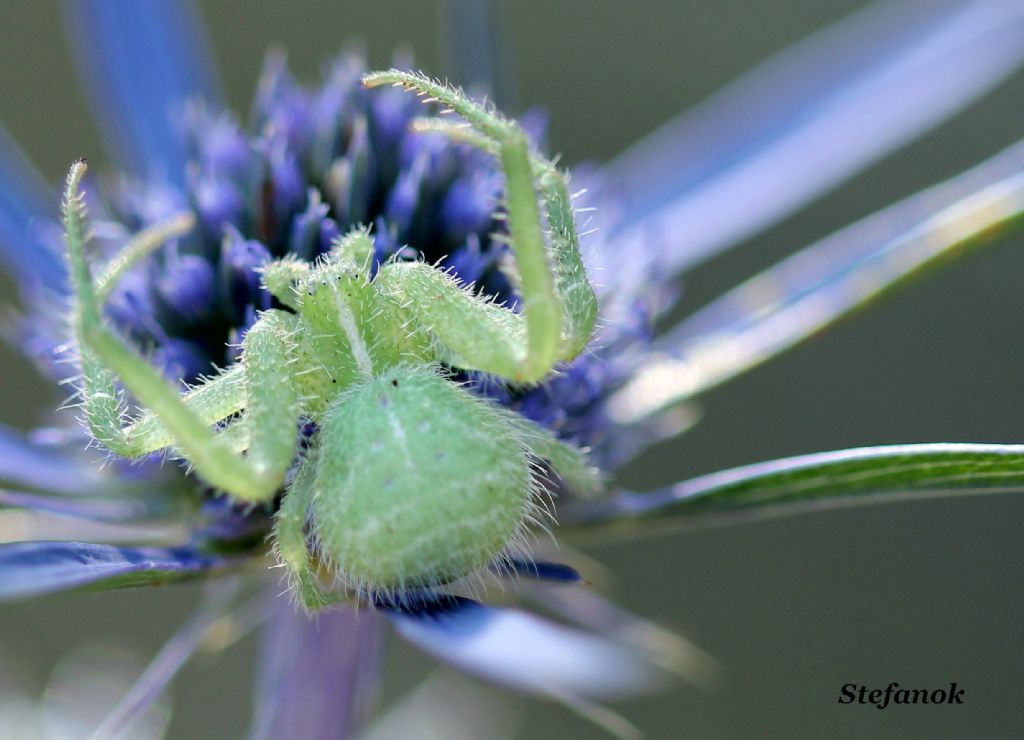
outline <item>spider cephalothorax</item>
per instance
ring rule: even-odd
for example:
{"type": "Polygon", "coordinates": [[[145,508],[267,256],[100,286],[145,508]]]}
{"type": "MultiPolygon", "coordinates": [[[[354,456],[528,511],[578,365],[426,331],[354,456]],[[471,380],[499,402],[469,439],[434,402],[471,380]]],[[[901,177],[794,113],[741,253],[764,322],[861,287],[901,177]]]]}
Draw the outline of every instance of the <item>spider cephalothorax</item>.
{"type": "MultiPolygon", "coordinates": [[[[517,311],[478,296],[447,273],[421,262],[372,263],[373,243],[367,230],[357,229],[337,241],[328,254],[312,263],[293,258],[271,262],[264,270],[264,284],[285,308],[265,311],[245,336],[241,360],[182,396],[104,326],[99,309],[110,282],[95,284],[84,257],[86,225],[78,187],[86,166],[75,164],[69,177],[65,219],[78,304],[74,323],[82,360],[84,413],[94,436],[114,453],[132,457],[173,446],[209,484],[242,501],[270,502],[295,468],[276,518],[275,547],[307,607],[326,602],[310,562],[306,522],[320,556],[345,586],[376,597],[432,586],[460,578],[495,560],[522,534],[535,509],[536,470],[543,466],[577,489],[593,489],[597,480],[581,451],[554,438],[550,432],[471,393],[449,379],[446,368],[482,372],[513,384],[536,384],[584,349],[594,327],[596,300],[581,263],[566,180],[551,162],[534,154],[518,125],[465,99],[460,93],[416,75],[395,71],[366,76],[366,85],[399,84],[432,97],[462,116],[470,128],[434,121],[424,125],[496,155],[506,176],[506,212],[520,298],[517,311]],[[146,411],[132,424],[123,427],[115,378],[133,394],[146,411]],[[299,420],[313,421],[317,431],[295,465],[299,420]]],[[[119,260],[123,264],[145,252],[137,244],[119,260]]]]}

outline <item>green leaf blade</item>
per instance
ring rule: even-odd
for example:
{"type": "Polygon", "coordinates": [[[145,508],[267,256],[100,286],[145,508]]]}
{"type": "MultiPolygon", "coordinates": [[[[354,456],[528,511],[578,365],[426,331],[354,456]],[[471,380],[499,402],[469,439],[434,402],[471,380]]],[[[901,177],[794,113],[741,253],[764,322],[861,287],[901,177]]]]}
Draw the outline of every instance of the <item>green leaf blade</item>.
{"type": "Polygon", "coordinates": [[[789,257],[707,305],[658,340],[652,357],[610,401],[610,411],[617,421],[630,424],[723,383],[767,361],[934,266],[985,242],[1001,231],[1024,224],[1024,142],[1020,142],[973,169],[863,219],[789,257]]]}
{"type": "Polygon", "coordinates": [[[1024,445],[942,443],[857,448],[785,458],[713,473],[647,493],[621,491],[602,502],[581,503],[560,512],[561,524],[585,529],[642,526],[652,523],[678,525],[701,523],[729,523],[753,517],[777,516],[827,508],[956,495],[1009,492],[1024,492],[1024,445]]]}

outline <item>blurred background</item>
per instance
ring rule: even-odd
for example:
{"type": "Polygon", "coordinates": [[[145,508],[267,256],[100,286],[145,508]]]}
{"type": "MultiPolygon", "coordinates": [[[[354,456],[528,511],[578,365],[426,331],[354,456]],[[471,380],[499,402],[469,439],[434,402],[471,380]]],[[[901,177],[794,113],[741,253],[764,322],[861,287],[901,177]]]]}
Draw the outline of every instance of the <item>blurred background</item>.
{"type": "MultiPolygon", "coordinates": [[[[1024,685],[1022,498],[993,496],[838,511],[622,542],[589,544],[586,551],[606,566],[611,596],[632,610],[672,628],[715,656],[724,668],[722,685],[710,690],[681,686],[672,693],[617,706],[652,738],[798,738],[1019,737],[1024,727],[1019,692],[1024,685]],[[937,689],[955,680],[967,692],[964,707],[837,706],[843,683],[883,686],[892,681],[937,689]]],[[[692,432],[647,454],[624,475],[631,486],[650,487],[718,469],[785,455],[869,444],[939,441],[1024,442],[1024,249],[1021,235],[1006,237],[908,287],[807,344],[704,397],[704,419],[692,432]]],[[[855,0],[720,0],[712,2],[577,0],[520,0],[498,6],[513,111],[539,105],[551,112],[550,145],[570,164],[607,159],[765,57],[861,6],[855,0]]],[[[411,48],[424,72],[443,75],[450,71],[452,39],[439,2],[285,3],[201,3],[232,108],[245,114],[267,46],[283,47],[298,78],[314,82],[322,64],[349,39],[365,43],[372,66],[387,65],[394,48],[411,48]]],[[[1024,76],[1020,73],[954,120],[764,233],[687,276],[683,309],[691,311],[747,276],[857,218],[967,168],[1019,138],[1024,127],[1024,76]]],[[[58,181],[70,161],[83,155],[103,169],[104,156],[77,87],[54,0],[7,0],[0,11],[0,119],[52,182],[58,181]]],[[[189,612],[198,592],[192,585],[168,588],[66,596],[0,607],[0,675],[39,693],[59,658],[82,644],[101,642],[144,657],[152,655],[189,612]]],[[[248,722],[256,640],[247,639],[224,654],[194,660],[174,684],[170,738],[241,737],[248,722]]],[[[11,349],[0,346],[0,422],[24,428],[43,421],[63,398],[11,349]]],[[[519,722],[495,715],[493,736],[587,738],[600,732],[560,707],[526,700],[518,704],[519,722]]],[[[430,670],[430,662],[396,640],[391,647],[383,700],[399,697],[430,670]]]]}

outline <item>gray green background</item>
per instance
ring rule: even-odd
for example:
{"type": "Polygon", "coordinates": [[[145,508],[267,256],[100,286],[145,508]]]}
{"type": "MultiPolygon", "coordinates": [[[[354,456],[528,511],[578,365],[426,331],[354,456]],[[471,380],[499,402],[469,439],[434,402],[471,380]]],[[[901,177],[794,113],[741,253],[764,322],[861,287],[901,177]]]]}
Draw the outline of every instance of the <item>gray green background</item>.
{"type": "MultiPolygon", "coordinates": [[[[850,510],[589,547],[588,552],[608,567],[616,600],[674,629],[715,655],[725,667],[724,683],[712,692],[688,688],[619,707],[653,738],[1012,738],[1024,732],[1024,636],[1021,632],[1024,498],[989,497],[850,510]],[[884,685],[891,681],[938,687],[955,680],[967,690],[965,707],[838,707],[838,687],[849,682],[884,685]]],[[[784,455],[858,445],[918,441],[1024,441],[1024,314],[1022,237],[1008,237],[912,286],[793,352],[706,396],[704,421],[692,432],[651,452],[625,474],[631,485],[650,486],[729,466],[784,455]]],[[[550,109],[552,147],[570,163],[606,159],[774,51],[862,4],[851,0],[583,1],[517,1],[501,5],[503,41],[514,70],[518,102],[550,109]]],[[[1017,139],[1024,128],[1024,75],[1017,75],[968,112],[687,279],[684,306],[690,310],[794,249],[923,186],[958,172],[1017,139]]],[[[411,46],[425,72],[445,74],[445,38],[439,31],[437,2],[207,2],[203,6],[232,107],[245,112],[266,46],[281,45],[305,80],[347,39],[363,39],[373,64],[384,65],[397,45],[411,46]]],[[[0,10],[0,119],[54,182],[74,157],[104,160],[76,86],[54,1],[6,0],[0,10]]],[[[57,657],[75,645],[101,638],[150,655],[185,617],[198,592],[192,587],[56,597],[0,608],[0,668],[40,690],[57,657]]],[[[195,660],[175,683],[172,738],[240,737],[248,717],[255,642],[248,639],[223,656],[195,660]]],[[[0,421],[24,428],[42,420],[62,396],[5,346],[0,349],[0,421]]],[[[587,738],[599,731],[552,704],[530,703],[523,737],[587,738]]],[[[386,697],[396,697],[427,670],[429,661],[393,641],[386,680],[386,697]]]]}

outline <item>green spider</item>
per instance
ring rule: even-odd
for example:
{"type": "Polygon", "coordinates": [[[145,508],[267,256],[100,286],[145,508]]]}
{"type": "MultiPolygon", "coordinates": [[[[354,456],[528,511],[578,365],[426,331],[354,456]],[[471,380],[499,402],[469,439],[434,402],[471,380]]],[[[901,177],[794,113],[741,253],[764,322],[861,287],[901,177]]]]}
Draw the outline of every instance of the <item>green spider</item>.
{"type": "Polygon", "coordinates": [[[567,181],[552,162],[535,154],[519,125],[466,99],[460,92],[415,74],[393,71],[366,75],[365,85],[396,84],[431,98],[462,116],[468,127],[433,119],[422,125],[495,154],[505,172],[507,221],[521,303],[520,313],[476,295],[450,275],[422,262],[388,262],[371,279],[372,239],[366,229],[352,230],[314,263],[287,258],[268,264],[263,275],[265,287],[287,308],[264,311],[245,337],[240,361],[182,395],[108,329],[101,317],[101,304],[125,269],[168,237],[168,229],[141,236],[119,253],[95,283],[84,254],[88,228],[80,186],[86,164],[76,162],[68,177],[64,216],[77,305],[73,321],[82,363],[81,393],[85,419],[95,439],[116,455],[134,457],[171,447],[210,485],[239,500],[255,504],[272,501],[285,483],[300,447],[299,420],[314,421],[318,430],[297,464],[274,521],[274,548],[304,606],[313,610],[336,598],[321,585],[309,540],[328,571],[345,588],[373,598],[388,598],[462,578],[501,558],[538,516],[537,492],[542,471],[551,471],[569,488],[586,493],[601,487],[583,452],[522,417],[474,395],[448,378],[446,368],[481,371],[514,384],[536,384],[584,350],[593,330],[598,304],[581,262],[567,181]],[[127,426],[117,381],[136,398],[144,410],[127,426]]]}

